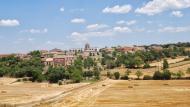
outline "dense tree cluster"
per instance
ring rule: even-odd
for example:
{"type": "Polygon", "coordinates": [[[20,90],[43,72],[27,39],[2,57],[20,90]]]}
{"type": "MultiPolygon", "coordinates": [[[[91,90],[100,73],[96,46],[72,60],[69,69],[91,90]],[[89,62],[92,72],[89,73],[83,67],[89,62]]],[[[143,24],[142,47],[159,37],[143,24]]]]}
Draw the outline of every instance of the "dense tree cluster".
{"type": "Polygon", "coordinates": [[[0,76],[7,76],[19,78],[24,77],[32,77],[31,80],[34,81],[39,81],[39,82],[43,81],[44,77],[42,74],[44,65],[41,62],[40,54],[39,51],[35,51],[28,54],[32,55],[30,59],[20,59],[20,58],[13,55],[6,57],[0,58],[0,76]]]}
{"type": "MultiPolygon", "coordinates": [[[[165,45],[161,47],[163,47],[164,48],[160,50],[152,49],[151,47],[147,47],[147,49],[143,51],[137,51],[133,53],[127,52],[129,53],[124,53],[116,50],[112,52],[112,54],[107,53],[104,51],[102,51],[102,57],[101,64],[105,66],[109,69],[113,69],[114,67],[118,67],[122,65],[125,65],[126,68],[137,68],[141,67],[144,68],[148,68],[150,67],[149,63],[156,60],[157,61],[158,61],[164,58],[176,58],[178,56],[190,56],[190,52],[189,51],[185,51],[184,47],[178,47],[178,45],[171,46],[171,45],[168,46],[166,45],[165,45]]],[[[167,65],[166,63],[166,67],[167,69],[167,65]]]]}
{"type": "Polygon", "coordinates": [[[171,78],[171,72],[168,70],[164,70],[163,72],[157,71],[153,74],[153,79],[156,80],[170,80],[171,78]]]}
{"type": "Polygon", "coordinates": [[[19,78],[28,77],[32,78],[31,79],[31,81],[36,81],[40,82],[45,80],[50,82],[51,83],[57,83],[61,80],[73,80],[73,82],[80,82],[83,78],[84,77],[92,77],[97,80],[100,79],[100,73],[101,69],[100,68],[96,66],[96,64],[92,58],[88,57],[88,58],[83,60],[82,57],[79,57],[75,60],[73,65],[67,67],[67,68],[56,66],[49,66],[47,72],[44,72],[43,68],[45,67],[41,61],[41,55],[39,51],[34,51],[27,54],[31,57],[28,59],[20,59],[20,58],[13,55],[6,57],[0,58],[0,76],[7,76],[19,78]],[[83,71],[84,69],[82,68],[86,68],[90,70],[91,71],[83,71]],[[92,67],[93,67],[93,69],[89,69],[92,67]]]}

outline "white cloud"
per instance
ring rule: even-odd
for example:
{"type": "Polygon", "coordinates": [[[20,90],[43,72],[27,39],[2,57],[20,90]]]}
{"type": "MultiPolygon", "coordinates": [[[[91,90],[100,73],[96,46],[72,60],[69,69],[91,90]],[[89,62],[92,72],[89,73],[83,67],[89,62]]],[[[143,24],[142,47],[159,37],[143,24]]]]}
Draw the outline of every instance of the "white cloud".
{"type": "Polygon", "coordinates": [[[96,30],[105,28],[110,27],[108,25],[104,24],[90,24],[92,25],[88,25],[86,28],[89,30],[96,30]]]}
{"type": "Polygon", "coordinates": [[[125,24],[129,26],[132,25],[136,24],[138,22],[136,20],[132,20],[128,21],[120,20],[121,21],[117,21],[116,24],[125,24]]]}
{"type": "Polygon", "coordinates": [[[177,27],[167,26],[169,27],[165,27],[158,30],[160,32],[166,32],[173,33],[186,32],[190,31],[190,27],[177,27]]]}
{"type": "Polygon", "coordinates": [[[80,33],[78,32],[73,32],[70,37],[72,40],[73,41],[78,43],[87,42],[88,41],[87,37],[86,37],[80,33]]]}
{"type": "Polygon", "coordinates": [[[125,14],[131,11],[132,7],[131,5],[125,5],[121,6],[117,5],[113,7],[107,7],[101,11],[104,13],[110,13],[121,14],[125,14]]]}
{"type": "Polygon", "coordinates": [[[179,17],[183,17],[183,13],[182,15],[181,11],[172,11],[171,15],[172,14],[174,16],[179,17]]]}
{"type": "Polygon", "coordinates": [[[134,11],[137,13],[145,14],[150,15],[154,15],[162,12],[167,10],[171,10],[176,9],[174,10],[186,8],[190,7],[190,0],[152,0],[150,1],[142,7],[140,8],[138,8],[134,11]]]}
{"type": "Polygon", "coordinates": [[[66,45],[62,42],[52,41],[47,41],[46,44],[49,45],[66,45]]]}
{"type": "Polygon", "coordinates": [[[28,41],[34,41],[34,38],[28,38],[28,41]]]}
{"type": "Polygon", "coordinates": [[[28,42],[33,43],[35,39],[33,38],[18,38],[17,40],[13,41],[13,44],[17,44],[30,43],[28,42]]]}
{"type": "Polygon", "coordinates": [[[132,21],[128,21],[127,24],[128,25],[133,25],[137,23],[137,21],[135,20],[130,20],[132,21]]]}
{"type": "Polygon", "coordinates": [[[47,28],[41,29],[32,29],[34,28],[31,29],[20,31],[22,33],[30,33],[34,34],[39,33],[47,33],[48,31],[48,29],[47,28]]]}
{"type": "MultiPolygon", "coordinates": [[[[102,31],[88,32],[82,32],[84,33],[74,32],[72,33],[71,36],[76,37],[100,37],[109,36],[113,36],[113,32],[110,30],[104,30],[106,31],[102,31]]],[[[85,39],[83,38],[83,40],[87,40],[85,39]]]]}
{"type": "Polygon", "coordinates": [[[127,27],[122,27],[116,26],[118,27],[114,27],[110,29],[108,29],[101,31],[94,31],[80,32],[76,32],[70,33],[72,34],[68,37],[73,41],[79,43],[87,42],[89,38],[96,37],[112,37],[116,36],[121,35],[124,33],[129,33],[133,31],[129,28],[127,27]]]}
{"type": "Polygon", "coordinates": [[[132,32],[132,30],[130,28],[126,27],[121,27],[117,26],[119,27],[115,27],[114,26],[113,31],[118,32],[122,32],[120,33],[125,32],[132,32]]]}
{"type": "Polygon", "coordinates": [[[85,23],[87,21],[85,19],[81,18],[74,18],[76,19],[72,19],[71,22],[72,23],[85,23]]]}
{"type": "Polygon", "coordinates": [[[5,19],[7,20],[2,19],[1,21],[0,19],[0,26],[11,27],[15,26],[19,26],[20,24],[20,22],[19,21],[15,19],[11,20],[12,19],[5,19]]]}
{"type": "Polygon", "coordinates": [[[118,21],[117,20],[116,24],[126,24],[126,21],[122,20],[118,21]]]}
{"type": "Polygon", "coordinates": [[[61,7],[60,10],[62,12],[64,12],[65,11],[64,7],[61,7]]]}

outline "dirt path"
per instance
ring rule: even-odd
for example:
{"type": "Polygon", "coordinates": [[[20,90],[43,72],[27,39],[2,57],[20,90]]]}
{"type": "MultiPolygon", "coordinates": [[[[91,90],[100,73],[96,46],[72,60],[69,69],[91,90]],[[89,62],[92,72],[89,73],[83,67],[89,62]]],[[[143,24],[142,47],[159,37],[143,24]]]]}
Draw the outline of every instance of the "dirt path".
{"type": "Polygon", "coordinates": [[[41,104],[36,107],[74,107],[78,105],[80,105],[86,107],[90,107],[88,106],[93,105],[96,100],[95,99],[99,94],[108,88],[116,82],[113,82],[113,80],[105,80],[100,82],[99,82],[83,87],[73,90],[64,94],[65,95],[61,97],[55,101],[56,100],[52,101],[49,101],[41,102],[41,104]]]}

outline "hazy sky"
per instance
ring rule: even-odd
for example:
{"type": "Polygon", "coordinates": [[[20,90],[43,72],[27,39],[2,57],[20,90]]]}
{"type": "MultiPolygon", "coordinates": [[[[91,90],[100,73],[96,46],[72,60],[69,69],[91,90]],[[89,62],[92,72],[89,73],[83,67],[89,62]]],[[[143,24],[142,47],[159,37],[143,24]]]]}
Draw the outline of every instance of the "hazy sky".
{"type": "Polygon", "coordinates": [[[93,46],[100,47],[122,45],[137,45],[157,43],[186,42],[190,41],[190,0],[0,0],[0,53],[27,52],[31,50],[59,48],[63,49],[84,47],[85,42],[89,42],[93,46]]]}

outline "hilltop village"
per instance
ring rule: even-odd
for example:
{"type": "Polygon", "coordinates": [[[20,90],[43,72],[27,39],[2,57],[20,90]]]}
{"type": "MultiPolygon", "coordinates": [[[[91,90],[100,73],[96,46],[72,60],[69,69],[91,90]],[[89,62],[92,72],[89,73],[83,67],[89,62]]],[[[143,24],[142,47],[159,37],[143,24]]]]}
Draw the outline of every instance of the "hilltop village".
{"type": "MultiPolygon", "coordinates": [[[[97,80],[106,78],[106,77],[118,79],[126,79],[130,78],[129,73],[131,73],[130,69],[135,72],[136,77],[130,77],[135,79],[135,78],[139,79],[143,77],[143,78],[148,79],[166,79],[177,78],[178,75],[169,71],[169,64],[172,62],[166,59],[173,60],[180,58],[183,60],[189,60],[190,53],[189,48],[190,43],[182,43],[172,44],[158,45],[154,44],[149,46],[130,46],[132,47],[124,46],[110,47],[100,48],[92,47],[87,43],[84,47],[79,49],[62,50],[56,48],[48,51],[46,50],[40,50],[32,51],[27,54],[20,54],[0,55],[0,76],[4,76],[20,78],[29,78],[29,80],[42,82],[43,81],[48,81],[52,83],[56,83],[60,81],[67,80],[74,82],[79,82],[85,80],[97,80]],[[149,75],[142,75],[146,73],[141,71],[145,70],[150,68],[154,68],[154,71],[149,75]],[[168,75],[165,77],[158,77],[154,75],[160,75],[163,73],[167,73],[162,75],[168,75]],[[120,68],[126,69],[122,72],[121,72],[120,68]]],[[[182,71],[176,72],[180,75],[180,79],[184,73],[182,71]]]]}
{"type": "MultiPolygon", "coordinates": [[[[87,43],[84,47],[79,49],[62,50],[56,48],[48,51],[46,50],[38,50],[32,51],[26,54],[4,54],[0,55],[0,97],[0,106],[19,106],[50,107],[50,105],[55,105],[56,107],[73,105],[78,106],[83,106],[87,107],[90,105],[109,105],[116,104],[120,106],[121,104],[128,105],[133,104],[139,106],[143,105],[147,106],[151,104],[153,105],[156,103],[146,103],[151,99],[161,103],[166,100],[166,97],[160,97],[159,102],[155,96],[160,96],[164,93],[167,93],[168,102],[181,101],[179,98],[183,97],[184,99],[182,105],[189,105],[189,88],[188,90],[190,75],[190,43],[180,43],[159,45],[155,44],[146,46],[122,46],[99,48],[92,47],[87,43]],[[139,99],[135,98],[137,94],[144,97],[139,99]],[[141,103],[136,104],[136,100],[141,103]],[[143,100],[147,98],[145,103],[143,100]],[[125,103],[127,99],[129,103],[125,103]],[[98,100],[94,100],[95,97],[98,100]]],[[[166,103],[172,106],[176,103],[166,103]]]]}

